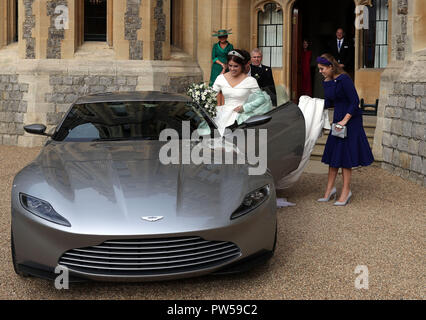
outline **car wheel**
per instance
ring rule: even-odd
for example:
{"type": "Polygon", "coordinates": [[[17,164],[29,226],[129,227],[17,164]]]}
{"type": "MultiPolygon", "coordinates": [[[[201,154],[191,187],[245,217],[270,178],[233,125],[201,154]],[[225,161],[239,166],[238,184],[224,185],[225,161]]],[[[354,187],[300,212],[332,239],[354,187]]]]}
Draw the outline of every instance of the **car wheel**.
{"type": "Polygon", "coordinates": [[[15,248],[14,243],[13,237],[13,233],[11,230],[11,250],[13,266],[14,270],[16,274],[22,277],[29,277],[30,275],[20,270],[20,269],[17,263],[16,262],[15,248]]]}

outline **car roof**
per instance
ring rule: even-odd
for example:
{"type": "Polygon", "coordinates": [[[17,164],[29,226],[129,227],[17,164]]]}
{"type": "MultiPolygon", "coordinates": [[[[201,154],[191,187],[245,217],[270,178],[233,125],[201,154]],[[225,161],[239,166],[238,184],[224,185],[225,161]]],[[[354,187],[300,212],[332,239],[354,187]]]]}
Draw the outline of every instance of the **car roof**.
{"type": "Polygon", "coordinates": [[[134,91],[132,92],[112,92],[100,93],[84,96],[76,100],[74,104],[100,103],[107,102],[115,102],[138,101],[166,101],[189,102],[192,100],[187,96],[182,94],[162,92],[158,91],[134,91]]]}

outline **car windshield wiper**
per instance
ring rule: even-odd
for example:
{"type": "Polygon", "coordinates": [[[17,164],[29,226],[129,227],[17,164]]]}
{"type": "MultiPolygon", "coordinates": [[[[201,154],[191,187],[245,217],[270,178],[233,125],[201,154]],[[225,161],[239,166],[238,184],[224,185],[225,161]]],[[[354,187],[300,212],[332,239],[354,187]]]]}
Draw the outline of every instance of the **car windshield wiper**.
{"type": "Polygon", "coordinates": [[[126,141],[143,140],[158,140],[158,137],[151,136],[147,136],[145,137],[136,137],[110,138],[103,138],[93,139],[92,141],[96,142],[105,141],[126,141]]]}

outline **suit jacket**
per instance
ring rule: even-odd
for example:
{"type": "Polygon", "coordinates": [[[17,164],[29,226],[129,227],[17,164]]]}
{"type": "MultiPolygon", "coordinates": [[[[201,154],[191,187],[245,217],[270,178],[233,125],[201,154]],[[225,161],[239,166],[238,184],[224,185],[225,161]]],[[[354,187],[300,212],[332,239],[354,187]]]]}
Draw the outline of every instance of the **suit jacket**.
{"type": "Polygon", "coordinates": [[[260,67],[255,66],[251,64],[251,76],[255,78],[257,80],[259,87],[263,90],[264,90],[270,95],[273,105],[276,106],[277,102],[276,92],[275,85],[271,68],[263,65],[260,67]]]}
{"type": "Polygon", "coordinates": [[[335,38],[329,42],[328,45],[329,49],[329,53],[333,55],[338,62],[345,65],[344,69],[347,71],[352,71],[354,67],[354,47],[351,39],[345,38],[341,46],[340,52],[339,53],[338,48],[337,39],[335,38]]]}

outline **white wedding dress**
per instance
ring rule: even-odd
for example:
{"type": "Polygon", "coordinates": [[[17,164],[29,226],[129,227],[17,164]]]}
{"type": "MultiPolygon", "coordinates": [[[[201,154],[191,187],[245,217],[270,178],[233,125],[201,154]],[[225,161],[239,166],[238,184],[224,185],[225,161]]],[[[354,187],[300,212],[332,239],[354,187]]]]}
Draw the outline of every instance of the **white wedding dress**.
{"type": "MultiPolygon", "coordinates": [[[[285,189],[291,187],[300,177],[309,161],[310,156],[319,137],[321,136],[323,128],[330,129],[330,124],[328,118],[328,110],[324,110],[324,99],[312,98],[308,96],[301,96],[299,102],[299,107],[303,114],[305,119],[306,132],[304,150],[301,162],[297,169],[281,179],[276,186],[277,189],[285,189]]],[[[237,112],[233,111],[236,107],[241,106],[246,102],[250,94],[260,91],[257,81],[252,77],[247,77],[237,85],[235,87],[231,87],[223,74],[218,76],[212,88],[217,92],[222,92],[225,98],[225,105],[217,107],[217,113],[215,121],[222,136],[225,129],[235,123],[238,116],[237,112]]],[[[277,198],[277,207],[293,206],[296,205],[282,198],[277,198]]]]}
{"type": "MultiPolygon", "coordinates": [[[[328,114],[328,110],[324,108],[324,100],[307,96],[301,96],[298,105],[304,116],[305,120],[305,127],[306,129],[304,150],[301,161],[297,169],[284,177],[276,184],[276,189],[286,189],[291,187],[294,183],[298,181],[309,161],[312,152],[318,139],[322,134],[322,129],[330,129],[330,124],[328,114]]],[[[286,199],[281,198],[277,198],[277,207],[284,207],[293,206],[296,204],[288,202],[286,199]]]]}
{"type": "Polygon", "coordinates": [[[225,105],[217,107],[217,114],[214,120],[221,135],[223,135],[225,129],[235,123],[237,119],[238,113],[233,110],[237,107],[242,105],[246,102],[250,94],[261,91],[255,78],[249,76],[234,87],[231,86],[222,73],[217,78],[213,86],[213,90],[223,93],[225,100],[225,105]]]}

